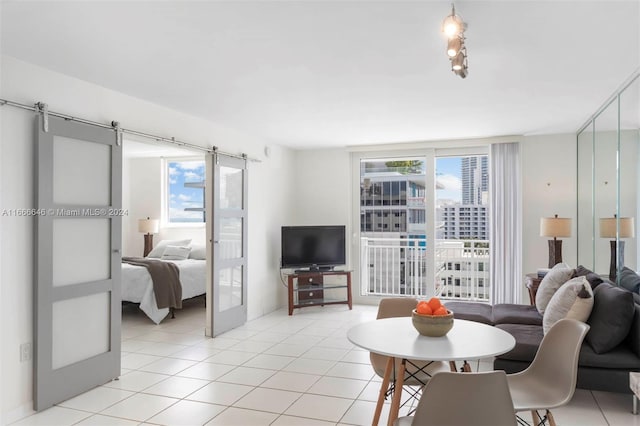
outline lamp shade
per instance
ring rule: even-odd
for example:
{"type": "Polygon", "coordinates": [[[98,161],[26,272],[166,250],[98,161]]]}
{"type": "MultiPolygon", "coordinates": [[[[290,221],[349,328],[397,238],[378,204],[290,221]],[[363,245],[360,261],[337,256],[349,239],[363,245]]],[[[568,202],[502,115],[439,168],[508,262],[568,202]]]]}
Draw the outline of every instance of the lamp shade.
{"type": "Polygon", "coordinates": [[[158,233],[159,229],[159,220],[147,218],[148,219],[142,219],[138,220],[138,228],[139,232],[149,234],[154,234],[158,233]]]}
{"type": "Polygon", "coordinates": [[[599,220],[600,226],[600,237],[605,238],[616,238],[617,235],[620,238],[631,238],[635,236],[634,217],[624,217],[618,218],[614,217],[612,218],[602,218],[599,220]],[[619,222],[619,234],[617,234],[617,222],[619,222]]]}
{"type": "Polygon", "coordinates": [[[552,237],[556,238],[561,237],[571,237],[571,218],[561,218],[557,217],[549,217],[540,219],[540,236],[547,237],[552,237]]]}

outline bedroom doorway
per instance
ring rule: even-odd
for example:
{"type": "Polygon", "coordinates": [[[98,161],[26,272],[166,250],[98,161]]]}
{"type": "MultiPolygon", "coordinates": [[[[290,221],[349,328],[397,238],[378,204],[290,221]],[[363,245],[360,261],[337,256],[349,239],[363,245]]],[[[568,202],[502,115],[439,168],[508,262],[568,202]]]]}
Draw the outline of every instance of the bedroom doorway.
{"type": "Polygon", "coordinates": [[[206,228],[203,220],[204,202],[203,193],[206,180],[204,167],[205,155],[203,151],[167,143],[153,142],[127,135],[123,142],[123,205],[128,214],[123,219],[123,257],[143,257],[148,229],[140,227],[140,222],[152,221],[158,225],[151,232],[153,250],[147,254],[148,259],[174,263],[178,268],[183,302],[194,297],[194,303],[183,303],[182,309],[176,309],[174,318],[167,308],[159,309],[153,296],[153,282],[146,268],[123,263],[122,282],[122,300],[128,303],[123,312],[130,316],[140,315],[142,320],[151,321],[163,327],[173,327],[174,320],[180,319],[188,309],[190,319],[201,317],[202,333],[204,335],[206,312],[205,304],[206,284],[206,228]],[[167,254],[167,247],[174,252],[167,254]],[[176,251],[177,247],[188,248],[176,251]]]}

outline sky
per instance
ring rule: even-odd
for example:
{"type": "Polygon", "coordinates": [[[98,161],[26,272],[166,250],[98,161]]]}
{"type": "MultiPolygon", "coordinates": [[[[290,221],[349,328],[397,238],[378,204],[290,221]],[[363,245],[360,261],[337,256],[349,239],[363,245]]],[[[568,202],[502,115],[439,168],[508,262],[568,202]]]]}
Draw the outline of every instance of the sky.
{"type": "Polygon", "coordinates": [[[461,202],[462,197],[461,174],[461,157],[437,157],[436,162],[436,181],[445,186],[445,189],[435,191],[437,199],[449,199],[455,201],[461,202]]]}
{"type": "Polygon", "coordinates": [[[204,192],[202,188],[190,188],[184,187],[184,183],[189,182],[204,182],[205,170],[204,160],[191,160],[187,161],[168,161],[169,206],[169,222],[201,222],[203,219],[203,212],[185,212],[184,209],[191,207],[203,207],[204,199],[204,192]]]}

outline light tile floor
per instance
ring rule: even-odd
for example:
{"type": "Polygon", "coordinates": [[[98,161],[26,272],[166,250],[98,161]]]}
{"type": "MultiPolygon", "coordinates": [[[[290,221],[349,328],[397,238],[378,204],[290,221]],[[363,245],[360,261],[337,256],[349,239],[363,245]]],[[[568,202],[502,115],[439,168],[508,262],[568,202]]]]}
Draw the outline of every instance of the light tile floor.
{"type": "MultiPolygon", "coordinates": [[[[134,305],[123,309],[122,374],[120,378],[49,409],[18,421],[15,425],[243,425],[312,426],[319,425],[370,425],[380,384],[369,363],[368,353],[350,344],[346,338],[347,330],[356,323],[375,319],[376,307],[356,305],[351,312],[343,305],[298,309],[290,318],[283,309],[250,322],[215,339],[204,338],[204,308],[201,301],[185,301],[185,307],[176,317],[155,325],[134,305]]],[[[640,426],[640,416],[631,414],[632,395],[577,390],[571,404],[553,411],[559,426],[640,426]]],[[[491,359],[473,363],[474,370],[491,370],[491,359]]],[[[452,410],[464,401],[451,401],[452,410]]],[[[385,404],[383,419],[387,416],[389,404],[385,404]]]]}

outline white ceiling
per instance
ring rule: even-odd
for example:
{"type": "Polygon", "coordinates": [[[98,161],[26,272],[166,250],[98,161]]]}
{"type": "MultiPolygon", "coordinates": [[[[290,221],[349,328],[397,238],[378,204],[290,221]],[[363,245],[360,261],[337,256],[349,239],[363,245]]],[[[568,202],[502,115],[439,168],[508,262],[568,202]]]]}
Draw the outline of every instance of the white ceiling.
{"type": "Polygon", "coordinates": [[[456,10],[468,24],[467,39],[470,73],[465,80],[452,74],[439,25],[451,9],[448,1],[168,1],[2,2],[2,53],[166,106],[294,148],[305,148],[448,139],[574,132],[639,65],[640,1],[618,1],[457,1],[456,10]]]}

